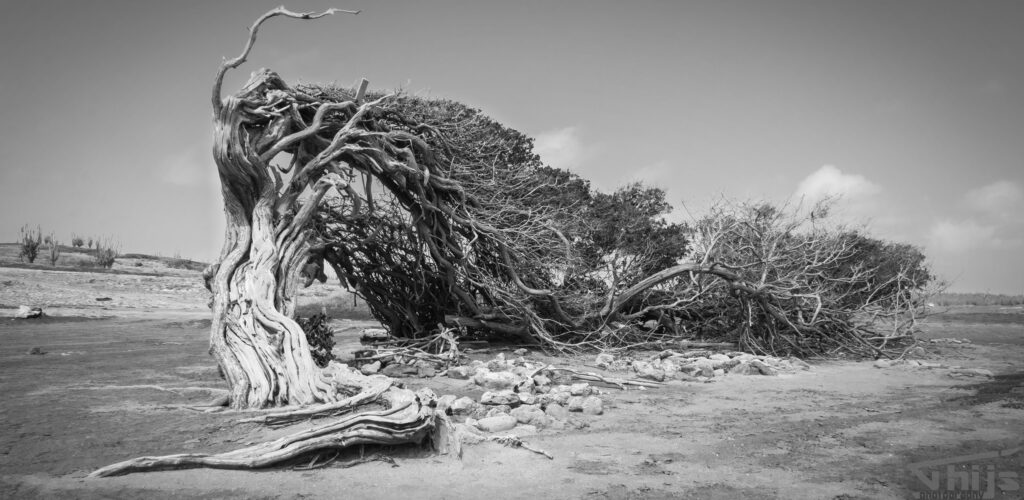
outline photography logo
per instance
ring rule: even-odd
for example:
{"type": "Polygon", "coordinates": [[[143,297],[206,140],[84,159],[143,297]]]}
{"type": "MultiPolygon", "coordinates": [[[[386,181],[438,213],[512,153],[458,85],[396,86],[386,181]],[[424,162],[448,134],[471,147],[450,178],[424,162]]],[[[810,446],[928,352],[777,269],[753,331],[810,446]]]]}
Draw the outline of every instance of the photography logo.
{"type": "Polygon", "coordinates": [[[929,499],[957,500],[964,499],[995,499],[997,494],[1021,491],[1020,474],[1014,471],[1000,470],[993,464],[983,465],[977,463],[992,459],[1009,457],[1021,452],[1023,448],[1019,448],[912,463],[908,466],[918,480],[926,486],[929,491],[919,492],[917,498],[922,500],[929,499]]]}

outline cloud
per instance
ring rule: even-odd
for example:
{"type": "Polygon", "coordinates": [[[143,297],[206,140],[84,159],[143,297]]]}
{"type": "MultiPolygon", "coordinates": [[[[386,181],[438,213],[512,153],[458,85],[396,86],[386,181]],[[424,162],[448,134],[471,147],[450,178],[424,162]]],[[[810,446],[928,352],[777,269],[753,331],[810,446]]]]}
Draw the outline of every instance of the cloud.
{"type": "Polygon", "coordinates": [[[985,215],[1001,218],[1008,218],[1019,212],[1024,200],[1024,191],[1015,183],[1004,180],[1000,180],[991,184],[968,191],[963,198],[968,207],[985,215]]]}
{"type": "Polygon", "coordinates": [[[947,219],[942,219],[932,225],[929,236],[930,247],[938,251],[949,253],[962,253],[973,250],[1000,250],[1022,246],[1024,239],[1015,228],[1000,225],[980,223],[973,219],[954,221],[947,219]]]}
{"type": "Polygon", "coordinates": [[[880,186],[867,180],[864,176],[853,174],[845,174],[835,166],[825,165],[801,181],[796,191],[796,198],[802,198],[805,202],[813,203],[828,198],[840,198],[846,201],[853,201],[873,195],[881,190],[880,186]]]}
{"type": "Polygon", "coordinates": [[[567,169],[572,169],[580,166],[584,155],[584,150],[577,127],[567,127],[542,133],[537,136],[534,143],[534,150],[541,158],[543,162],[553,167],[567,169]]]}

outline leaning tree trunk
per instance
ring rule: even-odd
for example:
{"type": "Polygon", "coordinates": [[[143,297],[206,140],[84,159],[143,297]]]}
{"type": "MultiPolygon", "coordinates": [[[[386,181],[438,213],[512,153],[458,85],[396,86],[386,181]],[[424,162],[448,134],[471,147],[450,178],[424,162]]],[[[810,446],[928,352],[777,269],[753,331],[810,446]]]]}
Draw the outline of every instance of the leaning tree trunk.
{"type": "Polygon", "coordinates": [[[253,149],[262,137],[253,135],[246,118],[245,99],[234,96],[227,98],[214,121],[214,154],[222,185],[227,225],[225,243],[211,280],[214,318],[211,329],[211,351],[220,365],[231,388],[230,405],[234,408],[255,408],[288,404],[307,404],[334,400],[334,389],[323,380],[313,360],[303,331],[294,319],[296,283],[310,245],[305,227],[309,220],[309,214],[331,185],[330,181],[318,182],[314,187],[316,194],[296,213],[290,213],[291,206],[278,211],[280,199],[278,181],[270,173],[272,167],[253,149]]]}

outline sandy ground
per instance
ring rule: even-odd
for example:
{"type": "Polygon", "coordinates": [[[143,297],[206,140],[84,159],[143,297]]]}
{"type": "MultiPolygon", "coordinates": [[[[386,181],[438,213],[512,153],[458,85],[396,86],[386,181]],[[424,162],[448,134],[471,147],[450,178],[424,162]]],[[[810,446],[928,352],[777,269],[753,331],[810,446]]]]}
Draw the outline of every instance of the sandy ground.
{"type": "MultiPolygon", "coordinates": [[[[195,273],[181,272],[150,275],[0,269],[0,316],[10,315],[18,304],[43,306],[52,317],[30,322],[0,318],[0,392],[0,498],[550,498],[835,499],[938,498],[927,495],[961,491],[955,474],[978,477],[976,490],[981,496],[991,481],[994,498],[1024,498],[1024,452],[1018,452],[1024,432],[1024,315],[1017,309],[932,319],[925,336],[971,338],[971,344],[929,344],[929,362],[993,370],[997,377],[952,377],[950,368],[874,367],[871,362],[815,362],[812,371],[774,377],[729,375],[711,383],[672,382],[657,390],[607,391],[605,415],[580,417],[583,428],[521,436],[553,455],[554,459],[490,443],[468,446],[462,458],[440,456],[416,446],[362,450],[394,458],[347,468],[335,466],[309,471],[282,468],[260,471],[182,470],[97,479],[83,477],[95,468],[139,455],[223,451],[268,437],[267,431],[252,424],[237,424],[238,414],[205,414],[182,408],[222,393],[224,387],[206,350],[209,320],[205,294],[195,273]],[[916,469],[926,480],[936,476],[935,489],[913,473],[910,465],[925,462],[916,469]],[[1015,490],[1010,473],[1022,479],[1015,490]],[[35,346],[47,354],[27,354],[35,346]]],[[[461,380],[404,379],[410,387],[430,386],[440,394],[479,395],[480,390],[461,380]]],[[[368,321],[336,321],[341,356],[356,346],[358,332],[368,321]]],[[[308,292],[309,307],[341,298],[337,287],[308,292]]],[[[579,368],[592,359],[553,359],[532,351],[530,357],[579,368]]],[[[359,455],[355,449],[338,462],[359,455]]]]}

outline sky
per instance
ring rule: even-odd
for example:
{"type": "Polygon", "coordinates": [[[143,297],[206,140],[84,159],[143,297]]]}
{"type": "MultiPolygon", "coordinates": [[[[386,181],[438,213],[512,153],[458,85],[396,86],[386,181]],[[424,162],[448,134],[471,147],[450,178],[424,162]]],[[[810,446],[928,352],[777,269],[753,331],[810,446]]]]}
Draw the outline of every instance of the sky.
{"type": "MultiPolygon", "coordinates": [[[[286,3],[291,10],[361,9],[359,16],[338,15],[310,22],[277,18],[264,25],[248,62],[225,79],[225,92],[234,92],[256,68],[272,68],[289,81],[352,83],[367,77],[371,87],[460,100],[533,137],[544,162],[579,173],[603,191],[637,180],[664,188],[682,219],[722,197],[785,203],[838,195],[840,217],[878,237],[914,244],[926,251],[934,271],[959,292],[1024,293],[1024,11],[1019,0],[673,1],[295,1],[286,3]]],[[[0,241],[15,241],[20,227],[30,223],[66,242],[72,233],[115,238],[125,251],[213,260],[223,240],[223,208],[211,151],[210,85],[221,59],[241,52],[250,23],[282,1],[60,1],[3,2],[0,31],[0,241]]]]}

